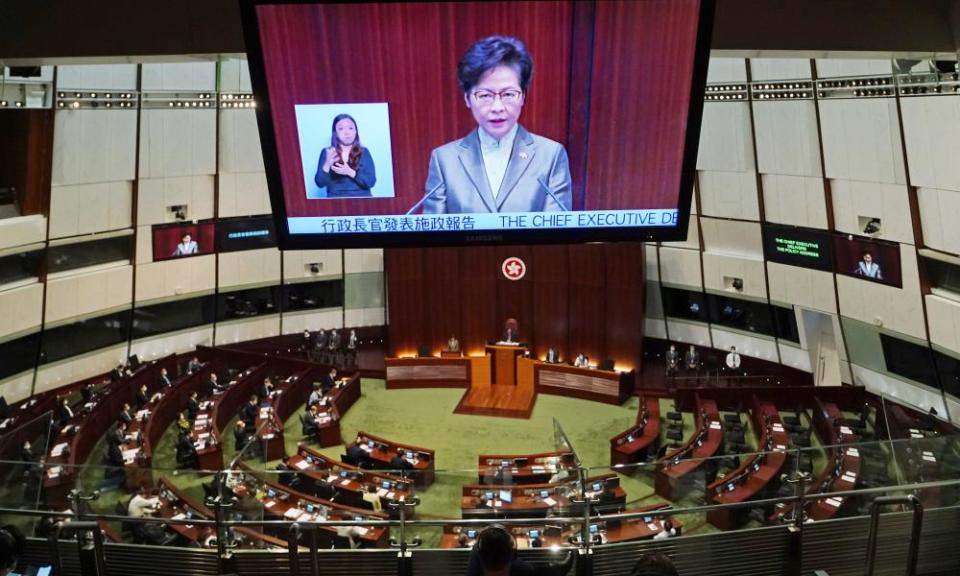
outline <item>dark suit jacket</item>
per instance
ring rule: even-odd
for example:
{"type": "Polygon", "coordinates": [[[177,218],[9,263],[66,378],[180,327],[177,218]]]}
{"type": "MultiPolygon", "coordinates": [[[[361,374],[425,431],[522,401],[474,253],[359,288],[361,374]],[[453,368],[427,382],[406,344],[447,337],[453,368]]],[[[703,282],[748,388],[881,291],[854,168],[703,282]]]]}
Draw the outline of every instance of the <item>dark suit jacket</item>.
{"type": "Polygon", "coordinates": [[[328,374],[323,376],[321,383],[321,388],[324,393],[327,393],[330,389],[334,388],[336,384],[336,380],[328,374]]]}
{"type": "Polygon", "coordinates": [[[328,172],[323,172],[322,168],[326,160],[326,148],[320,154],[316,175],[314,180],[318,187],[326,189],[326,198],[358,197],[372,197],[371,188],[376,184],[376,177],[373,159],[368,149],[362,148],[359,163],[356,169],[356,178],[351,178],[345,175],[336,174],[332,169],[328,172]]]}
{"type": "Polygon", "coordinates": [[[191,420],[195,419],[200,409],[199,406],[199,402],[193,399],[189,399],[187,408],[188,416],[191,420]]]}
{"type": "Polygon", "coordinates": [[[473,130],[463,138],[443,145],[432,152],[424,193],[433,192],[424,203],[423,214],[438,214],[559,211],[572,208],[571,179],[567,154],[563,146],[557,142],[530,133],[519,125],[509,162],[499,191],[496,198],[490,188],[483,159],[478,129],[473,130]],[[545,191],[544,186],[549,188],[556,200],[545,191]]]}
{"type": "Polygon", "coordinates": [[[126,423],[124,424],[129,424],[132,422],[133,418],[129,411],[121,411],[119,418],[121,422],[126,423]]]}
{"type": "Polygon", "coordinates": [[[252,428],[255,426],[257,415],[259,411],[258,406],[253,406],[248,403],[242,408],[240,416],[241,420],[246,424],[247,428],[252,428]]]}
{"type": "Polygon", "coordinates": [[[142,409],[149,404],[150,398],[148,394],[137,391],[136,403],[137,407],[142,409]]]}

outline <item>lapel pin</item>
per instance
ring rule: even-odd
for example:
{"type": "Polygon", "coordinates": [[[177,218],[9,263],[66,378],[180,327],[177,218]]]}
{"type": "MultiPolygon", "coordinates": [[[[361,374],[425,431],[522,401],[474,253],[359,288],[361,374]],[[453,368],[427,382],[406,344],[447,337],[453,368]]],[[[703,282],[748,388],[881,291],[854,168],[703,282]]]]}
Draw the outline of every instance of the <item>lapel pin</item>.
{"type": "Polygon", "coordinates": [[[524,160],[528,157],[527,153],[523,152],[522,152],[520,153],[519,154],[519,158],[524,160]]]}

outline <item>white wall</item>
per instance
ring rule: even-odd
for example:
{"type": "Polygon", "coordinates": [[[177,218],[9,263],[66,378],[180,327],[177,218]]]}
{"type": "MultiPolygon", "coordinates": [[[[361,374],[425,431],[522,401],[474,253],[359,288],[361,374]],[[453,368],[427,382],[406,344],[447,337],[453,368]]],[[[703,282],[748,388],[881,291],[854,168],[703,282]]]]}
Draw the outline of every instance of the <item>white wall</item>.
{"type": "Polygon", "coordinates": [[[79,274],[47,280],[46,324],[51,324],[75,317],[88,315],[101,310],[108,310],[131,303],[133,272],[133,266],[120,266],[106,270],[79,274]]]}
{"type": "Polygon", "coordinates": [[[0,292],[0,338],[27,330],[41,325],[43,300],[43,285],[39,283],[32,285],[0,292]]]}

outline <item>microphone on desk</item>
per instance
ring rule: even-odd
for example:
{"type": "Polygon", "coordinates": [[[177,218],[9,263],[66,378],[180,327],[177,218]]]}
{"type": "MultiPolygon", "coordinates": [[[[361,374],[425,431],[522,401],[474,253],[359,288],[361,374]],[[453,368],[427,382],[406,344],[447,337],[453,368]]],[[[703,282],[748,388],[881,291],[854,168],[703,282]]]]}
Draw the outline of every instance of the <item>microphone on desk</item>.
{"type": "Polygon", "coordinates": [[[412,208],[407,211],[405,215],[410,215],[412,214],[423,205],[423,203],[427,200],[437,192],[444,186],[444,182],[441,180],[438,184],[421,198],[412,208]]]}
{"type": "Polygon", "coordinates": [[[570,211],[564,204],[551,189],[547,186],[542,177],[538,177],[537,181],[548,195],[559,205],[562,211],[570,211]]]}

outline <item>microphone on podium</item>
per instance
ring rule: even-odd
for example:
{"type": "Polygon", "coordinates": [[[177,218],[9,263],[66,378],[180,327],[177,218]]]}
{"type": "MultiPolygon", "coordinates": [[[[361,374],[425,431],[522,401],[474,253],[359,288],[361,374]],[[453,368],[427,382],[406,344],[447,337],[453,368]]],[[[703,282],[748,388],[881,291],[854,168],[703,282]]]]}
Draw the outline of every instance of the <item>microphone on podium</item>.
{"type": "Polygon", "coordinates": [[[564,204],[548,186],[547,186],[542,177],[538,177],[537,180],[546,193],[559,205],[562,211],[570,211],[564,204]]]}
{"type": "Polygon", "coordinates": [[[423,203],[427,200],[443,187],[444,183],[442,180],[438,184],[421,198],[412,208],[407,211],[405,215],[410,215],[414,213],[417,209],[421,207],[423,203]]]}

